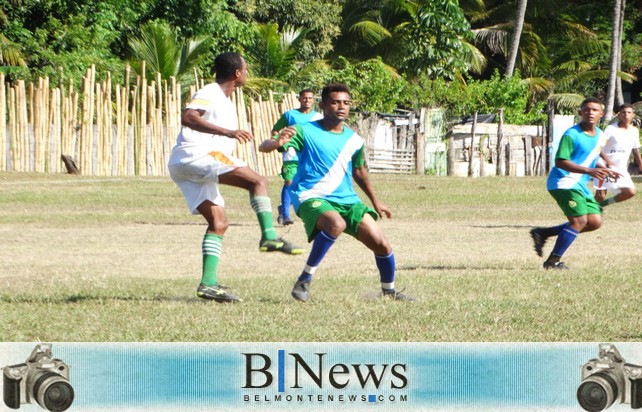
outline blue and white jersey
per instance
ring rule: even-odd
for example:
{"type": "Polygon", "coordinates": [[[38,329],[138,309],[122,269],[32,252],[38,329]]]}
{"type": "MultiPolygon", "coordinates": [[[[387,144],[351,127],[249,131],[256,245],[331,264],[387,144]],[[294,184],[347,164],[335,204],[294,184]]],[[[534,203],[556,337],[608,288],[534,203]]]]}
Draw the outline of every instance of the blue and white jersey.
{"type": "MultiPolygon", "coordinates": [[[[605,136],[600,128],[596,128],[595,136],[591,136],[585,133],[578,124],[567,130],[561,138],[560,144],[554,159],[564,159],[588,168],[594,168],[600,156],[601,150],[605,143],[605,136]]],[[[565,189],[568,190],[578,190],[588,197],[593,197],[592,192],[588,189],[587,184],[591,177],[588,174],[580,173],[573,173],[557,167],[553,167],[547,179],[547,190],[565,189]]]]}
{"type": "Polygon", "coordinates": [[[299,154],[299,164],[298,171],[290,186],[293,205],[296,211],[302,203],[310,199],[319,198],[340,204],[353,204],[361,201],[353,187],[352,175],[353,167],[360,167],[365,163],[363,154],[364,140],[352,130],[344,125],[342,133],[336,133],[325,130],[318,121],[293,126],[298,132],[279,151],[286,151],[290,148],[294,148],[299,154]]]}

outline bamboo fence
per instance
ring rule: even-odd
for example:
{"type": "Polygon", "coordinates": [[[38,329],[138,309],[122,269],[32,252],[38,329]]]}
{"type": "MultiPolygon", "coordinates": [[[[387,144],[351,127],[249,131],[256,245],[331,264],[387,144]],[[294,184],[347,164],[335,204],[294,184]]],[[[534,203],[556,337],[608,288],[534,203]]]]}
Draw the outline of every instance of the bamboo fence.
{"type": "MultiPolygon", "coordinates": [[[[47,78],[26,85],[21,79],[12,84],[6,83],[4,74],[0,73],[0,171],[59,173],[67,172],[61,156],[70,156],[82,175],[101,176],[164,176],[168,174],[166,165],[180,127],[182,107],[181,96],[181,85],[173,78],[168,81],[161,79],[159,74],[154,80],[139,76],[134,79],[128,67],[123,85],[112,85],[110,73],[105,81],[96,83],[96,71],[93,65],[85,74],[80,91],[75,90],[72,84],[52,86],[47,78]]],[[[260,174],[268,176],[280,173],[281,160],[279,152],[259,153],[258,147],[262,141],[271,137],[271,128],[283,112],[297,106],[297,95],[293,92],[283,95],[280,103],[276,102],[271,91],[267,100],[247,99],[238,88],[232,97],[237,109],[240,129],[251,131],[254,136],[253,143],[239,144],[234,154],[260,174]]],[[[199,88],[205,83],[196,79],[199,88]]],[[[194,92],[198,86],[193,86],[189,89],[194,92]]]]}

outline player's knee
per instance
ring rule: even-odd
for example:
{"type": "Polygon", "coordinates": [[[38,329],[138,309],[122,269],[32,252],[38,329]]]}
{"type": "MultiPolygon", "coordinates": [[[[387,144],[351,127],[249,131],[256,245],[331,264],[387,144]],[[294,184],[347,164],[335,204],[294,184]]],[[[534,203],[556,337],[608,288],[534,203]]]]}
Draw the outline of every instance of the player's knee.
{"type": "Polygon", "coordinates": [[[229,227],[229,223],[227,219],[221,219],[212,222],[208,222],[208,232],[215,233],[213,234],[223,235],[229,227]]]}
{"type": "Polygon", "coordinates": [[[318,225],[319,229],[337,238],[341,233],[343,233],[346,228],[346,224],[344,220],[340,218],[327,218],[318,221],[318,225]]]}

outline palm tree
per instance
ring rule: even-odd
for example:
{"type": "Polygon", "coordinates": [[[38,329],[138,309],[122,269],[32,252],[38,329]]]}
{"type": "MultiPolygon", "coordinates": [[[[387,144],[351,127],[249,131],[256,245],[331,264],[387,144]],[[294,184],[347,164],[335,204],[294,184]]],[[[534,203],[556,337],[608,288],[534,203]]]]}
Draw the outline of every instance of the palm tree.
{"type": "Polygon", "coordinates": [[[182,40],[178,38],[176,31],[164,22],[150,22],[142,27],[140,37],[130,40],[130,46],[135,60],[132,65],[136,71],[140,73],[142,60],[146,62],[146,75],[152,78],[155,73],[160,73],[162,78],[166,80],[173,76],[179,80],[190,74],[192,70],[209,51],[205,36],[182,40]]]}
{"type": "Polygon", "coordinates": [[[255,37],[250,46],[245,48],[245,54],[252,76],[246,85],[245,90],[251,93],[260,93],[261,90],[278,88],[284,85],[295,75],[302,65],[296,61],[296,45],[308,31],[291,27],[286,27],[280,32],[276,23],[257,24],[254,25],[255,37]]]}
{"type": "MultiPolygon", "coordinates": [[[[457,1],[430,2],[425,0],[381,0],[377,1],[351,0],[344,5],[342,35],[337,42],[336,56],[342,55],[360,60],[366,60],[380,56],[384,62],[412,78],[420,74],[426,74],[432,77],[455,77],[460,73],[470,70],[480,71],[486,62],[479,52],[467,42],[466,36],[470,34],[470,27],[457,1]]],[[[466,2],[479,8],[483,5],[480,0],[470,0],[466,2]]]]}
{"type": "Polygon", "coordinates": [[[509,54],[508,56],[505,74],[506,77],[511,77],[513,73],[518,52],[520,40],[522,32],[527,5],[527,0],[519,0],[516,15],[513,32],[509,54]]]}
{"type": "Polygon", "coordinates": [[[604,119],[607,123],[612,119],[616,89],[616,81],[622,47],[621,40],[622,28],[621,24],[624,11],[624,0],[614,0],[612,19],[611,44],[610,65],[605,114],[604,115],[604,119]]]}

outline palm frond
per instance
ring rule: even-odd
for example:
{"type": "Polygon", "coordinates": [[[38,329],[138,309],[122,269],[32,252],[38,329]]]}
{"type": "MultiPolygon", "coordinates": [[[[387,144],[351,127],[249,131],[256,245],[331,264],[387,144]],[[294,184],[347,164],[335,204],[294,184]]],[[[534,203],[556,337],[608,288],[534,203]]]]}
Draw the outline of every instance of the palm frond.
{"type": "Polygon", "coordinates": [[[577,109],[585,98],[585,96],[579,94],[571,93],[561,93],[557,94],[553,94],[549,97],[555,102],[556,108],[564,110],[573,110],[577,109]]]}
{"type": "Polygon", "coordinates": [[[464,58],[468,64],[471,71],[475,73],[482,73],[487,65],[487,60],[485,56],[477,47],[470,43],[466,41],[462,40],[463,52],[464,58]]]}
{"type": "Polygon", "coordinates": [[[384,27],[373,21],[362,21],[353,25],[350,29],[350,33],[360,37],[364,41],[371,46],[378,44],[385,39],[388,39],[392,37],[392,34],[384,27]]]}

